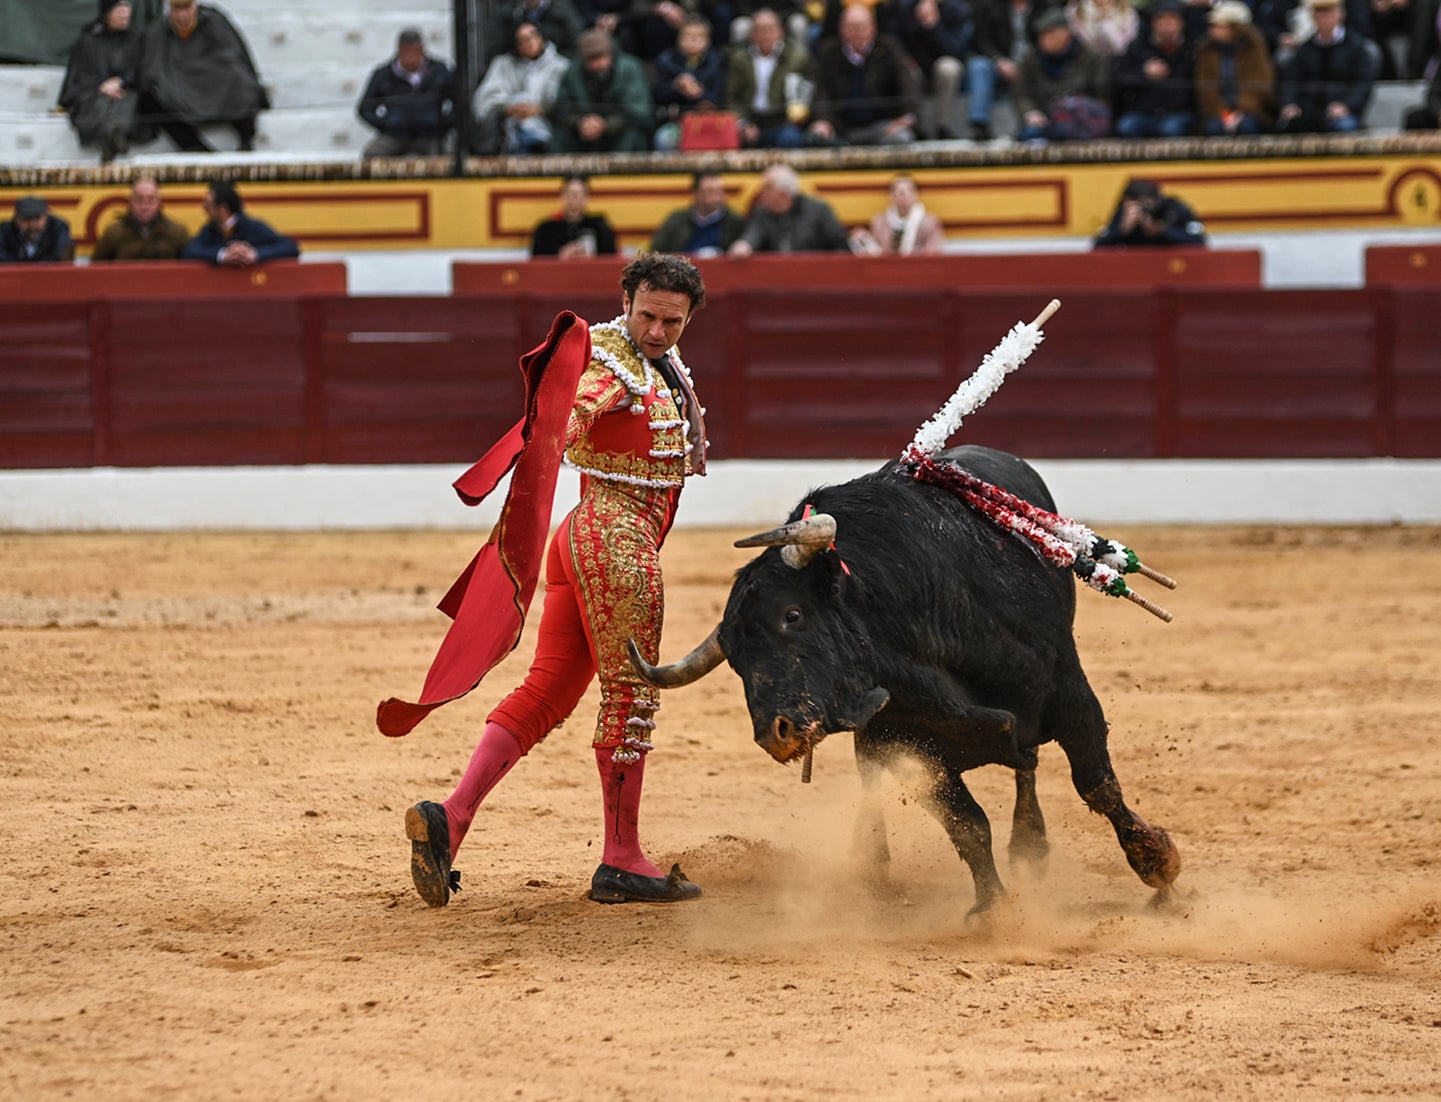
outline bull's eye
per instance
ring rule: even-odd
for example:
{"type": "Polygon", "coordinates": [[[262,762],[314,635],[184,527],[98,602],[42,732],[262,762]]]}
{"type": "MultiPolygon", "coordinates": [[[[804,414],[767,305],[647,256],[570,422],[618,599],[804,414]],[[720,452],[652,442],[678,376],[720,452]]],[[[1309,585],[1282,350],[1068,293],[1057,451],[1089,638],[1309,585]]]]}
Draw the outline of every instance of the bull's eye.
{"type": "Polygon", "coordinates": [[[784,624],[788,627],[793,627],[799,625],[803,618],[802,610],[797,606],[788,606],[784,611],[783,616],[784,624]]]}

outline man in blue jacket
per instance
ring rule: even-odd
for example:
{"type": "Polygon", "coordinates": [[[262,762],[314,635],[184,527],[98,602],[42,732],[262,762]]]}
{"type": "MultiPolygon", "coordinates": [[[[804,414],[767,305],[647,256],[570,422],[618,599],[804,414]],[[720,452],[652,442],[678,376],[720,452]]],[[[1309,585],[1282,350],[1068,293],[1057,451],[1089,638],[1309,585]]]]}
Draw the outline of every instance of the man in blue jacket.
{"type": "Polygon", "coordinates": [[[266,224],[243,213],[243,203],[232,184],[222,181],[209,183],[203,206],[208,221],[185,247],[182,258],[208,261],[218,266],[247,267],[275,259],[294,259],[299,257],[299,246],[294,239],[279,234],[266,224]]]}

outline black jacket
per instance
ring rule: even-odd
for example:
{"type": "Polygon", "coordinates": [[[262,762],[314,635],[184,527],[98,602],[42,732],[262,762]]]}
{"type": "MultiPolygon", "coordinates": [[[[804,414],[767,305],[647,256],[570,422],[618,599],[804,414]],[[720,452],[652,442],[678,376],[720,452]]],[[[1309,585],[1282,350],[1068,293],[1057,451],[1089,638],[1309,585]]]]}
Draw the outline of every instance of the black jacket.
{"type": "Polygon", "coordinates": [[[429,57],[415,86],[395,71],[394,61],[379,66],[372,73],[358,107],[360,118],[383,134],[402,139],[442,136],[452,128],[454,105],[454,77],[450,67],[429,57]]]}
{"type": "Polygon", "coordinates": [[[267,224],[241,213],[237,217],[229,237],[208,221],[185,247],[181,258],[219,263],[219,254],[231,241],[243,241],[255,248],[258,260],[262,262],[274,259],[293,259],[299,257],[299,246],[295,240],[279,234],[267,224]]]}
{"type": "Polygon", "coordinates": [[[1179,199],[1164,195],[1153,209],[1153,217],[1164,225],[1162,232],[1154,236],[1149,234],[1139,225],[1127,233],[1122,234],[1120,227],[1124,202],[1118,204],[1109,224],[1096,238],[1093,247],[1146,246],[1169,247],[1207,244],[1204,226],[1189,206],[1179,199]]]}
{"type": "Polygon", "coordinates": [[[1147,38],[1138,36],[1115,65],[1113,84],[1117,115],[1137,113],[1158,119],[1168,115],[1195,112],[1194,83],[1194,51],[1189,41],[1183,41],[1174,54],[1164,54],[1147,38]],[[1166,63],[1170,70],[1168,76],[1161,80],[1154,80],[1145,73],[1145,65],[1156,57],[1166,63]]]}
{"type": "Polygon", "coordinates": [[[0,262],[65,262],[73,259],[74,247],[68,223],[52,214],[48,216],[34,255],[27,254],[21,239],[17,224],[13,220],[0,223],[0,262]]]}

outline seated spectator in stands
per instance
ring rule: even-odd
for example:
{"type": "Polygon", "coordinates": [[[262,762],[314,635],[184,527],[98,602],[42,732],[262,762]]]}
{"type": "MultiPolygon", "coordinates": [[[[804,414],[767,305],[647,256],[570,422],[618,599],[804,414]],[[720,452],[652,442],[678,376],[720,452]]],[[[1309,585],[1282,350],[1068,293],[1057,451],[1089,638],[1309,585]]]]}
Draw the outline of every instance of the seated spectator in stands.
{"type": "Polygon", "coordinates": [[[808,129],[807,139],[821,144],[836,142],[854,145],[892,145],[916,142],[919,111],[920,85],[917,67],[894,36],[878,34],[874,12],[862,3],[848,4],[841,16],[837,38],[822,41],[817,51],[814,120],[808,129]]]}
{"type": "Polygon", "coordinates": [[[579,54],[562,78],[550,116],[553,131],[552,149],[557,152],[647,152],[654,123],[654,110],[644,69],[638,60],[618,50],[607,33],[594,28],[580,35],[579,54]]]}
{"type": "Polygon", "coordinates": [[[568,60],[575,55],[580,35],[588,24],[579,7],[571,0],[500,0],[492,9],[487,26],[487,64],[508,51],[520,26],[527,23],[538,26],[546,42],[554,45],[556,51],[568,60]]]}
{"type": "Polygon", "coordinates": [[[181,258],[190,236],[186,228],[163,213],[159,186],[155,179],[141,176],[132,186],[127,210],[116,217],[101,235],[92,253],[91,262],[162,260],[172,260],[181,258]]]}
{"type": "Polygon", "coordinates": [[[632,0],[628,10],[618,29],[613,33],[626,50],[650,67],[666,51],[676,46],[680,30],[688,18],[704,17],[702,0],[632,0]]]}
{"type": "Polygon", "coordinates": [[[744,231],[727,252],[730,257],[747,257],[756,252],[840,251],[848,249],[848,234],[829,204],[822,200],[802,194],[798,174],[789,165],[773,165],[763,174],[761,187],[744,231]]]}
{"type": "Polygon", "coordinates": [[[1407,111],[1403,121],[1405,130],[1412,131],[1441,129],[1441,59],[1439,57],[1432,76],[1428,83],[1424,102],[1421,106],[1407,111]]]}
{"type": "Polygon", "coordinates": [[[1269,129],[1275,115],[1274,98],[1274,70],[1262,36],[1251,23],[1250,10],[1242,0],[1217,0],[1208,17],[1209,27],[1206,38],[1198,47],[1196,58],[1196,101],[1200,127],[1206,135],[1260,134],[1269,129]]]}
{"type": "Polygon", "coordinates": [[[1341,0],[1307,0],[1316,31],[1297,47],[1295,54],[1284,69],[1278,97],[1281,103],[1276,129],[1281,132],[1351,132],[1364,125],[1364,115],[1373,92],[1378,67],[1367,42],[1358,35],[1347,34],[1341,0]]]}
{"type": "Polygon", "coordinates": [[[168,0],[168,16],[147,29],[140,73],[141,108],[185,152],[214,152],[198,129],[203,126],[223,123],[235,128],[241,151],[253,150],[257,113],[271,106],[247,46],[239,32],[219,10],[188,0],[168,0]]]}
{"type": "Polygon", "coordinates": [[[804,45],[785,38],[780,18],[774,10],[762,7],[752,15],[749,45],[732,46],[729,55],[725,106],[739,117],[741,143],[746,148],[798,148],[805,142],[804,124],[808,118],[812,94],[811,59],[804,45]]]}
{"type": "Polygon", "coordinates": [[[400,32],[395,56],[372,72],[358,107],[358,115],[379,133],[363,149],[361,158],[384,157],[435,156],[445,153],[445,139],[452,127],[455,95],[454,76],[449,66],[427,55],[419,29],[409,28],[400,32]]]}
{"type": "Polygon", "coordinates": [[[202,204],[207,221],[185,247],[182,255],[184,259],[208,261],[218,266],[247,267],[275,259],[297,259],[300,251],[296,240],[279,234],[265,223],[244,214],[242,200],[231,183],[215,181],[209,184],[202,204]]]}
{"type": "Polygon", "coordinates": [[[1122,56],[1139,35],[1141,24],[1140,18],[1129,0],[1068,0],[1065,10],[1074,36],[1093,52],[1109,59],[1115,59],[1122,56]]]}
{"type": "Polygon", "coordinates": [[[587,208],[591,193],[588,178],[582,175],[572,175],[565,178],[561,192],[561,208],[554,217],[541,222],[534,228],[531,249],[531,257],[579,258],[600,255],[612,255],[617,253],[616,237],[605,216],[588,213],[587,208]]]}
{"type": "Polygon", "coordinates": [[[895,177],[889,186],[889,206],[873,218],[868,227],[858,227],[850,234],[851,249],[859,255],[910,255],[942,253],[945,237],[940,218],[927,210],[921,201],[916,183],[912,177],[903,174],[895,177]]]}
{"type": "Polygon", "coordinates": [[[655,149],[668,152],[678,148],[680,135],[679,118],[692,110],[719,110],[725,99],[726,58],[722,52],[711,48],[711,25],[703,17],[690,17],[682,24],[675,46],[663,52],[655,61],[656,77],[653,88],[653,98],[662,124],[655,136],[655,149]]]}
{"type": "Polygon", "coordinates": [[[472,108],[476,125],[472,140],[473,151],[481,155],[510,154],[537,154],[549,152],[553,132],[548,114],[554,103],[560,83],[570,64],[558,51],[555,44],[546,40],[538,24],[522,23],[514,31],[514,51],[497,56],[490,64],[474,96],[472,108]]]}
{"type": "Polygon", "coordinates": [[[1134,178],[1127,183],[1108,226],[1095,238],[1094,247],[1154,246],[1173,247],[1207,244],[1204,226],[1187,204],[1175,197],[1163,195],[1158,185],[1150,180],[1134,178]]]}
{"type": "Polygon", "coordinates": [[[69,226],[66,221],[50,213],[47,201],[37,196],[26,196],[16,201],[13,219],[0,224],[0,262],[67,262],[74,258],[74,246],[69,226]]]}
{"type": "Polygon", "coordinates": [[[989,141],[994,137],[992,122],[994,100],[1014,86],[1019,63],[1034,45],[1036,20],[1053,6],[1050,0],[972,0],[972,12],[975,24],[971,55],[966,61],[965,82],[968,100],[968,119],[971,139],[978,141],[989,141]]]}
{"type": "Polygon", "coordinates": [[[1158,0],[1151,5],[1149,33],[1137,38],[1118,62],[1113,76],[1118,108],[1115,135],[1124,138],[1179,137],[1191,132],[1195,119],[1194,96],[1194,51],[1185,38],[1183,9],[1180,0],[1158,0]]]}
{"type": "Polygon", "coordinates": [[[651,251],[705,257],[722,256],[740,236],[745,227],[745,220],[727,204],[722,177],[717,172],[701,171],[696,173],[693,184],[693,200],[690,206],[674,211],[667,216],[655,233],[650,244],[651,251]]]}
{"type": "Polygon", "coordinates": [[[1043,14],[1036,23],[1038,37],[1035,49],[1024,56],[1017,69],[1014,94],[1021,127],[1017,136],[1019,141],[1082,140],[1106,136],[1110,130],[1108,62],[1074,37],[1064,11],[1053,9],[1043,14]]]}
{"type": "Polygon", "coordinates": [[[962,0],[901,0],[897,18],[897,37],[904,49],[918,66],[932,98],[933,125],[920,127],[922,136],[952,139],[957,136],[951,124],[952,112],[958,98],[965,59],[969,55],[975,28],[969,4],[962,0]]]}
{"type": "Polygon", "coordinates": [[[129,150],[132,140],[147,140],[154,136],[153,128],[146,128],[137,115],[139,97],[136,91],[144,36],[132,24],[131,0],[100,0],[100,19],[86,26],[71,51],[58,102],[65,111],[82,145],[98,145],[102,164],[129,150]]]}

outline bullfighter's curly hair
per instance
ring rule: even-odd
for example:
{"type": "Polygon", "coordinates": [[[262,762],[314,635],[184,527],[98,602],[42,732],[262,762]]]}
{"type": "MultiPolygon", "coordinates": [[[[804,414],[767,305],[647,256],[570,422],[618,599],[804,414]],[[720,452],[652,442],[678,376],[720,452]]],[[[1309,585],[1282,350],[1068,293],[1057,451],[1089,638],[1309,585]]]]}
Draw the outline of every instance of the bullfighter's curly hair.
{"type": "Polygon", "coordinates": [[[683,257],[671,254],[651,253],[639,257],[626,266],[621,275],[621,286],[626,296],[633,301],[637,290],[644,288],[657,291],[667,291],[688,295],[692,312],[704,307],[706,295],[703,279],[695,266],[683,257]]]}

